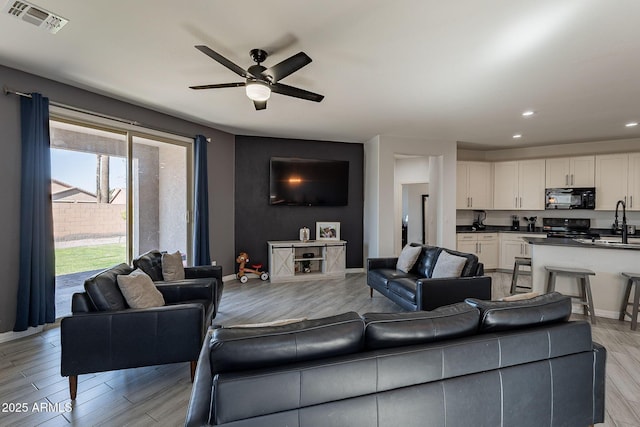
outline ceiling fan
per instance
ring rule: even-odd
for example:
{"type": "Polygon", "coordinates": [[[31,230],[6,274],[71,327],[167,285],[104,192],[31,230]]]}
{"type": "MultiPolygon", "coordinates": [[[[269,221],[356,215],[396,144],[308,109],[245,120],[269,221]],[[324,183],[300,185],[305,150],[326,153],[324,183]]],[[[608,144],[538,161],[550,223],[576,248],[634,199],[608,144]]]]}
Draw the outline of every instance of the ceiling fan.
{"type": "Polygon", "coordinates": [[[253,101],[256,110],[266,109],[267,102],[272,92],[284,95],[317,102],[323,101],[324,96],[298,88],[279,83],[279,81],[313,61],[302,51],[269,68],[264,67],[260,64],[266,60],[268,53],[261,49],[252,49],[249,54],[256,64],[251,66],[246,70],[204,45],[196,45],[197,49],[245,79],[245,82],[201,85],[189,87],[196,90],[235,87],[245,87],[246,95],[253,101]]]}

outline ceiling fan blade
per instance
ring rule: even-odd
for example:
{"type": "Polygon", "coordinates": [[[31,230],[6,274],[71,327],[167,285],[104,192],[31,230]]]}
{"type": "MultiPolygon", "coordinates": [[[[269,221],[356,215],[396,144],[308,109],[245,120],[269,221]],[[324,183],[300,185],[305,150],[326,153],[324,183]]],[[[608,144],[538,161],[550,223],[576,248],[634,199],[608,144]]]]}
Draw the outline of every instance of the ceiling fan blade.
{"type": "Polygon", "coordinates": [[[272,78],[272,82],[276,82],[284,78],[312,62],[312,59],[303,52],[299,52],[299,53],[290,57],[271,67],[264,70],[261,74],[272,78]]]}
{"type": "Polygon", "coordinates": [[[253,101],[256,110],[262,110],[266,109],[267,103],[267,101],[253,101]]]}
{"type": "Polygon", "coordinates": [[[324,99],[323,95],[318,94],[301,89],[278,83],[270,85],[272,92],[307,100],[318,102],[322,101],[324,99]]]}
{"type": "Polygon", "coordinates": [[[188,88],[197,90],[206,89],[224,88],[235,87],[241,87],[246,85],[245,82],[239,82],[235,83],[215,84],[191,86],[188,88]]]}
{"type": "Polygon", "coordinates": [[[196,45],[195,48],[199,50],[208,56],[242,77],[247,78],[251,77],[255,77],[250,73],[234,63],[208,47],[203,45],[196,45]]]}

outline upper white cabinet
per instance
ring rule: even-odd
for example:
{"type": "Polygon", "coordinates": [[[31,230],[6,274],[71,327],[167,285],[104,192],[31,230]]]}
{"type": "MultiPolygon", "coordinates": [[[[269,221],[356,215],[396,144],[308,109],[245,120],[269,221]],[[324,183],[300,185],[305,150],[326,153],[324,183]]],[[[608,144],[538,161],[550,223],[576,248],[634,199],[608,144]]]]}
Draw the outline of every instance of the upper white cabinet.
{"type": "Polygon", "coordinates": [[[487,162],[473,162],[461,161],[457,163],[457,179],[456,202],[457,209],[491,209],[493,200],[492,193],[492,181],[491,176],[492,168],[492,164],[487,162]]]}
{"type": "Polygon", "coordinates": [[[586,187],[594,187],[595,183],[595,156],[580,156],[577,157],[546,159],[546,188],[586,187]]]}
{"type": "Polygon", "coordinates": [[[545,159],[534,160],[499,162],[494,163],[494,202],[493,209],[518,210],[544,210],[545,184],[545,159]]]}
{"type": "Polygon", "coordinates": [[[627,210],[640,210],[640,153],[620,153],[622,154],[596,155],[595,181],[596,193],[596,210],[615,210],[616,202],[622,199],[626,204],[627,210]]]}

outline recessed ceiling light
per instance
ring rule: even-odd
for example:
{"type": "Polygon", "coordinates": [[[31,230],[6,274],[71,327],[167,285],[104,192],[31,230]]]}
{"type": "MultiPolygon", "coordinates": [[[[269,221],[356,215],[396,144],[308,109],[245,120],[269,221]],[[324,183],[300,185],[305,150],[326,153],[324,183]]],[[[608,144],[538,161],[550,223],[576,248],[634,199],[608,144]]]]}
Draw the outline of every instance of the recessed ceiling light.
{"type": "Polygon", "coordinates": [[[638,125],[638,123],[636,122],[630,122],[624,125],[627,127],[634,127],[638,125]]]}
{"type": "Polygon", "coordinates": [[[513,137],[514,139],[518,139],[522,137],[522,134],[514,134],[513,137]]]}
{"type": "Polygon", "coordinates": [[[536,113],[532,110],[526,110],[528,111],[524,111],[522,114],[523,117],[529,117],[534,115],[536,113]]]}

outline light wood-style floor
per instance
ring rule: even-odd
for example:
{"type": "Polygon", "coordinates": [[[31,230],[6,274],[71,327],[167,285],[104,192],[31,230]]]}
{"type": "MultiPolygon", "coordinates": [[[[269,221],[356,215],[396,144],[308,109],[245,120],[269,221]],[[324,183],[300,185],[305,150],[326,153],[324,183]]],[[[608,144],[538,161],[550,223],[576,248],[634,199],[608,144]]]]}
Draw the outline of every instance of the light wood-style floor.
{"type": "MultiPolygon", "coordinates": [[[[191,387],[188,363],[133,369],[79,376],[78,397],[72,406],[69,400],[67,379],[60,376],[60,344],[59,327],[53,326],[39,334],[0,345],[0,426],[125,426],[176,426],[183,425],[191,387]],[[16,406],[27,411],[18,413],[16,406]]],[[[395,312],[402,309],[377,293],[370,300],[364,274],[349,274],[345,280],[316,281],[288,284],[271,284],[254,279],[243,285],[236,281],[226,283],[220,312],[214,322],[225,325],[262,322],[286,318],[310,317],[317,318],[349,311],[364,312],[395,312]]],[[[593,329],[594,340],[604,345],[608,349],[606,402],[607,416],[605,425],[612,427],[640,427],[640,331],[631,332],[629,322],[598,318],[598,323],[593,329]]],[[[493,272],[494,299],[507,294],[511,275],[493,272]]]]}

